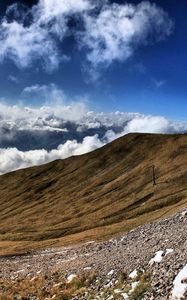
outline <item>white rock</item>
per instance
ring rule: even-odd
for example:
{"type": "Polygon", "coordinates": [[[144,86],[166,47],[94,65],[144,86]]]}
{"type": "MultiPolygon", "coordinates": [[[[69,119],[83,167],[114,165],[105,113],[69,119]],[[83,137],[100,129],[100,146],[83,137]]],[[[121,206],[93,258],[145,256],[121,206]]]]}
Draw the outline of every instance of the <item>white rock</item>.
{"type": "Polygon", "coordinates": [[[108,297],[107,300],[111,300],[115,298],[113,297],[112,295],[108,297]]]}
{"type": "Polygon", "coordinates": [[[135,269],[134,271],[129,274],[129,277],[132,279],[136,278],[138,274],[137,270],[135,269]]]}
{"type": "Polygon", "coordinates": [[[187,210],[186,210],[181,213],[182,217],[183,217],[187,216],[187,210]]]}
{"type": "Polygon", "coordinates": [[[18,273],[22,273],[26,270],[24,269],[22,269],[17,271],[16,270],[15,274],[18,273]]]}
{"type": "Polygon", "coordinates": [[[78,276],[75,274],[70,274],[67,278],[67,283],[69,283],[78,276]]]}
{"type": "Polygon", "coordinates": [[[54,284],[53,287],[54,288],[58,287],[62,285],[61,281],[60,283],[54,284]]]}
{"type": "Polygon", "coordinates": [[[38,277],[34,277],[29,281],[31,282],[35,281],[37,278],[38,277]]]}
{"type": "Polygon", "coordinates": [[[184,295],[187,290],[187,282],[186,284],[187,276],[187,264],[178,274],[175,279],[173,283],[174,287],[173,286],[172,297],[171,295],[170,300],[179,300],[183,299],[184,295]],[[185,282],[182,281],[185,280],[185,282]]]}
{"type": "Polygon", "coordinates": [[[120,289],[114,289],[114,293],[118,294],[122,293],[122,290],[120,289]]]}
{"type": "Polygon", "coordinates": [[[149,263],[151,266],[154,262],[159,263],[162,261],[163,257],[163,255],[164,251],[162,250],[158,250],[160,251],[157,251],[155,255],[149,262],[149,263]]]}
{"type": "Polygon", "coordinates": [[[106,275],[110,276],[114,274],[114,270],[112,270],[106,275]]]}
{"type": "Polygon", "coordinates": [[[165,255],[172,253],[174,250],[170,248],[168,249],[166,249],[166,251],[165,255]]]}
{"type": "Polygon", "coordinates": [[[84,267],[84,270],[91,270],[91,267],[84,267]]]}
{"type": "Polygon", "coordinates": [[[123,293],[121,294],[124,299],[127,300],[129,299],[129,297],[127,293],[123,293]]]}
{"type": "Polygon", "coordinates": [[[132,293],[135,289],[139,283],[138,281],[136,282],[134,282],[132,283],[130,293],[132,293]]]}
{"type": "Polygon", "coordinates": [[[110,281],[103,287],[108,288],[109,288],[113,286],[113,284],[112,280],[110,281]]]}

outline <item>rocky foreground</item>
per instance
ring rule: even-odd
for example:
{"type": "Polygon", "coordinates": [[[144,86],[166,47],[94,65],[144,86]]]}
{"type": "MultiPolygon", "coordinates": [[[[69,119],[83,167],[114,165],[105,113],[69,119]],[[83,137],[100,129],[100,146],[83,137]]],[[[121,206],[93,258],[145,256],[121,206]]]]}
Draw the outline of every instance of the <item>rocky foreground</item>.
{"type": "Polygon", "coordinates": [[[86,244],[71,247],[56,249],[48,249],[22,256],[6,257],[0,257],[0,299],[5,300],[11,299],[34,300],[46,300],[53,299],[58,300],[75,299],[105,299],[109,300],[116,299],[128,299],[132,300],[141,299],[172,300],[187,299],[187,210],[182,210],[177,215],[138,228],[124,235],[105,242],[99,243],[92,241],[86,244]]]}

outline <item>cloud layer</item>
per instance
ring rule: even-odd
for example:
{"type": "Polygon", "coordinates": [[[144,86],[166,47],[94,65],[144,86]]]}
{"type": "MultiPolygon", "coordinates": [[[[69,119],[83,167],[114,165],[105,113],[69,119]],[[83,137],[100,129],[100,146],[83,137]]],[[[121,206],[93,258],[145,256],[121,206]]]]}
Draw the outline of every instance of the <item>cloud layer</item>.
{"type": "Polygon", "coordinates": [[[160,116],[145,115],[137,113],[113,112],[114,113],[98,113],[90,111],[86,108],[85,104],[81,102],[67,106],[65,104],[53,103],[49,106],[44,105],[38,108],[25,107],[17,105],[15,106],[8,106],[4,104],[0,103],[0,174],[27,167],[46,163],[58,159],[66,158],[72,155],[79,155],[94,150],[115,139],[130,132],[170,133],[187,132],[187,124],[172,122],[165,118],[160,116]]]}
{"type": "Polygon", "coordinates": [[[98,139],[97,135],[89,137],[85,137],[82,142],[83,143],[78,143],[76,140],[68,141],[62,145],[59,145],[58,148],[50,151],[46,151],[45,149],[28,151],[20,151],[16,148],[0,149],[0,174],[6,173],[17,169],[29,167],[35,165],[40,165],[52,161],[56,159],[63,159],[73,155],[77,155],[86,153],[96,149],[97,148],[102,146],[104,144],[98,139]]]}
{"type": "Polygon", "coordinates": [[[102,65],[106,67],[114,61],[124,61],[134,54],[135,50],[140,46],[145,45],[163,40],[171,34],[173,27],[173,22],[164,10],[148,1],[144,1],[139,4],[119,4],[115,3],[111,4],[107,1],[76,0],[40,0],[30,11],[18,3],[9,7],[6,14],[0,24],[0,40],[1,44],[0,53],[0,61],[3,62],[5,58],[12,60],[17,66],[22,68],[30,66],[33,62],[40,61],[46,70],[51,71],[57,68],[62,61],[70,58],[65,55],[64,50],[63,43],[67,36],[73,35],[79,46],[77,49],[83,49],[87,61],[95,70],[102,65]],[[70,26],[69,22],[73,17],[77,26],[70,26]]]}

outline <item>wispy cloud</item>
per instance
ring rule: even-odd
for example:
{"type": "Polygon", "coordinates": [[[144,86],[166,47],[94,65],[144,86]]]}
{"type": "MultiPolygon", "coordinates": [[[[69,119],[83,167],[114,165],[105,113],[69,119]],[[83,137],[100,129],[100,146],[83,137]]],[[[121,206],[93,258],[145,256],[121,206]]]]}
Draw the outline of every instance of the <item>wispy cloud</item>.
{"type": "Polygon", "coordinates": [[[134,54],[134,52],[138,46],[162,40],[171,34],[173,26],[173,22],[169,18],[167,14],[160,8],[149,2],[142,2],[138,5],[128,4],[108,4],[103,6],[97,17],[88,15],[84,17],[86,29],[82,36],[82,44],[88,48],[88,52],[87,59],[92,65],[96,67],[101,64],[110,65],[114,60],[123,61],[127,59],[134,54]]]}
{"type": "Polygon", "coordinates": [[[19,79],[15,76],[13,75],[9,75],[8,80],[12,82],[17,84],[18,82],[19,84],[19,79]]]}
{"type": "Polygon", "coordinates": [[[38,84],[30,86],[24,88],[21,94],[22,98],[31,97],[32,99],[36,98],[45,104],[39,110],[35,109],[34,114],[38,111],[39,115],[45,114],[50,115],[54,115],[62,119],[70,121],[76,121],[80,119],[87,111],[87,107],[86,98],[83,96],[80,101],[68,98],[66,94],[56,85],[52,83],[48,85],[40,85],[38,84]]]}
{"type": "Polygon", "coordinates": [[[158,80],[157,79],[153,79],[153,82],[157,88],[160,88],[166,84],[168,82],[164,79],[158,80]]]}
{"type": "MultiPolygon", "coordinates": [[[[34,61],[40,60],[47,71],[52,71],[58,67],[60,61],[68,58],[63,54],[63,50],[60,54],[55,38],[55,34],[59,39],[63,40],[67,32],[68,28],[67,26],[68,16],[77,13],[81,12],[89,8],[89,2],[85,0],[81,0],[75,1],[71,0],[59,1],[40,0],[38,4],[29,12],[27,10],[22,13],[18,19],[17,13],[19,9],[18,5],[11,6],[11,10],[15,17],[10,23],[5,15],[0,26],[0,42],[1,40],[0,56],[1,62],[7,57],[12,60],[19,67],[28,67],[34,61]],[[27,18],[33,19],[33,22],[29,25],[25,25],[25,19],[27,18]]],[[[10,12],[10,7],[7,11],[10,12]]]]}
{"type": "Polygon", "coordinates": [[[83,49],[86,54],[86,59],[92,67],[92,72],[97,73],[99,67],[108,66],[115,61],[124,61],[134,54],[138,47],[162,40],[171,34],[173,27],[173,23],[165,11],[154,4],[147,1],[139,4],[111,4],[107,1],[76,0],[66,0],[62,1],[54,0],[41,0],[30,11],[24,9],[21,14],[21,9],[15,4],[8,9],[7,14],[1,21],[0,28],[0,40],[1,44],[0,53],[0,61],[3,62],[5,58],[9,58],[19,67],[29,67],[33,62],[40,61],[46,70],[51,71],[55,70],[59,65],[61,61],[68,60],[63,50],[63,42],[67,35],[75,35],[78,45],[77,49],[83,49]],[[68,25],[68,21],[74,16],[79,16],[79,20],[82,20],[83,27],[79,28],[73,29],[68,25]],[[11,10],[14,17],[11,21],[8,18],[11,10]],[[59,48],[59,41],[61,45],[59,48]]]}
{"type": "Polygon", "coordinates": [[[41,85],[37,84],[30,86],[24,88],[21,94],[24,97],[31,97],[32,99],[36,97],[38,97],[36,98],[42,102],[42,103],[45,102],[46,104],[51,102],[55,103],[54,102],[62,104],[66,99],[66,97],[62,90],[58,88],[54,83],[47,85],[41,85]]]}

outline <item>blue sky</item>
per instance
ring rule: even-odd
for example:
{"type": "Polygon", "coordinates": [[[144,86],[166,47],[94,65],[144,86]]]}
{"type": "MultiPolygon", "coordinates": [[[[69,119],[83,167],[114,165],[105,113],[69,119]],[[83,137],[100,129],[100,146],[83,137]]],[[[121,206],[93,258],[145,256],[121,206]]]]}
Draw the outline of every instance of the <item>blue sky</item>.
{"type": "MultiPolygon", "coordinates": [[[[136,46],[129,58],[121,60],[115,59],[107,66],[97,66],[98,78],[94,80],[88,71],[91,67],[87,62],[85,58],[87,53],[85,48],[78,49],[78,45],[73,34],[69,34],[61,40],[57,37],[55,37],[60,55],[65,55],[69,58],[63,60],[55,70],[47,70],[42,67],[43,62],[42,58],[33,59],[27,66],[19,66],[11,59],[9,54],[2,54],[0,66],[0,97],[8,103],[15,104],[20,100],[24,101],[25,105],[34,105],[41,106],[43,98],[39,95],[24,95],[23,90],[27,87],[37,85],[49,85],[53,83],[67,95],[68,99],[78,99],[83,98],[88,100],[91,109],[98,111],[127,111],[158,115],[163,115],[175,120],[185,120],[187,116],[186,110],[187,86],[187,20],[186,11],[187,5],[185,0],[177,1],[175,0],[155,1],[149,1],[150,5],[156,4],[158,9],[163,9],[168,15],[168,19],[174,23],[170,33],[165,35],[163,39],[159,42],[159,34],[163,34],[167,29],[167,24],[163,24],[162,32],[157,34],[156,42],[154,36],[152,42],[147,38],[136,46]]],[[[70,17],[69,31],[79,31],[80,16],[78,21],[75,15],[70,17]]],[[[1,14],[2,18],[6,16],[5,9],[16,1],[1,1],[1,14]]],[[[21,11],[21,7],[17,5],[8,22],[13,22],[15,19],[15,11],[21,11]]],[[[26,5],[30,4],[29,8],[31,11],[34,1],[21,1],[26,5]]],[[[111,1],[108,6],[115,2],[121,5],[126,5],[126,1],[111,1]]],[[[136,6],[141,2],[139,1],[128,1],[136,6]]],[[[159,25],[156,23],[152,25],[155,31],[159,25]]],[[[16,21],[21,22],[21,18],[16,17],[16,21]]]]}

